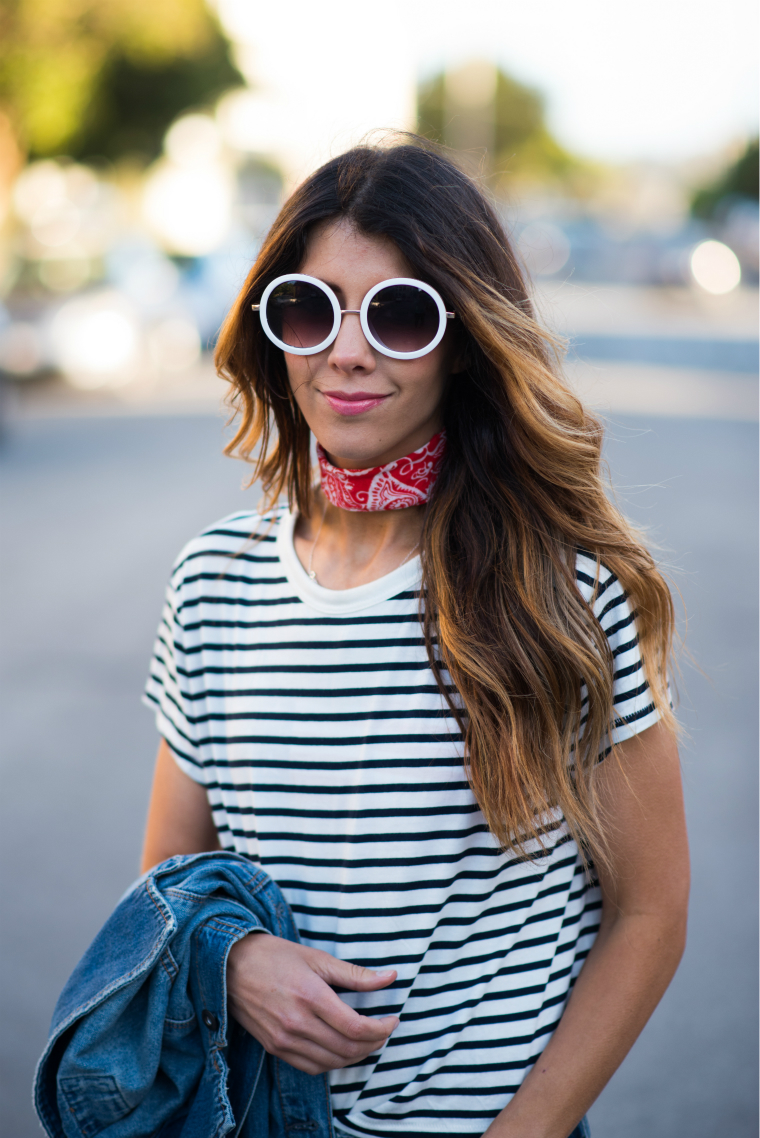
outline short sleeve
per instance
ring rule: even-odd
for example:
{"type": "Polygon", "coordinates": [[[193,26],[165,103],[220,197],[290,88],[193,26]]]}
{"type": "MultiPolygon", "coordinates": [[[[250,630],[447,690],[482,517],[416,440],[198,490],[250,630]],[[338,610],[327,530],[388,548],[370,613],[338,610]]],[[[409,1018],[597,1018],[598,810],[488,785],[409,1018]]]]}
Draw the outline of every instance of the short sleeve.
{"type": "MultiPolygon", "coordinates": [[[[596,560],[580,553],[577,558],[576,573],[579,589],[594,613],[607,638],[613,662],[613,692],[614,720],[611,740],[605,737],[600,757],[608,753],[610,742],[618,744],[652,726],[661,718],[645,675],[638,642],[635,617],[623,588],[615,575],[602,564],[599,568],[598,586],[596,560]]],[[[582,687],[582,715],[585,719],[588,701],[585,683],[582,687]]]]}
{"type": "Polygon", "coordinates": [[[165,601],[155,643],[143,699],[144,703],[155,711],[157,729],[169,746],[180,768],[195,781],[204,783],[204,770],[196,740],[196,732],[188,689],[188,673],[178,591],[180,587],[176,572],[167,589],[165,601]]]}

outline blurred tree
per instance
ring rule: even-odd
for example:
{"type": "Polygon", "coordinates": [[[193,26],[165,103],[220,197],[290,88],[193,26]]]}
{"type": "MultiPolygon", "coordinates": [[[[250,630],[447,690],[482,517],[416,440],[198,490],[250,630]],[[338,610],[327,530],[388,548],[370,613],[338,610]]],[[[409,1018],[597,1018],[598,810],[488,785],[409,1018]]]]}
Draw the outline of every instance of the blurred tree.
{"type": "Polygon", "coordinates": [[[518,82],[503,71],[484,61],[473,61],[454,72],[437,74],[422,84],[418,91],[417,132],[423,136],[461,151],[471,151],[483,171],[498,183],[506,178],[538,182],[580,180],[591,171],[590,166],[568,152],[554,139],[546,126],[544,100],[539,92],[518,82]]]}
{"type": "Polygon", "coordinates": [[[695,191],[691,200],[691,211],[694,216],[710,220],[720,213],[722,204],[730,199],[742,198],[758,201],[760,194],[760,154],[758,138],[748,141],[743,154],[712,183],[695,191]]]}
{"type": "Polygon", "coordinates": [[[228,44],[202,0],[4,0],[0,9],[0,106],[10,118],[20,144],[31,157],[67,155],[77,159],[136,157],[148,161],[159,152],[164,132],[171,121],[185,109],[203,106],[226,90],[244,82],[230,59],[228,44]]]}

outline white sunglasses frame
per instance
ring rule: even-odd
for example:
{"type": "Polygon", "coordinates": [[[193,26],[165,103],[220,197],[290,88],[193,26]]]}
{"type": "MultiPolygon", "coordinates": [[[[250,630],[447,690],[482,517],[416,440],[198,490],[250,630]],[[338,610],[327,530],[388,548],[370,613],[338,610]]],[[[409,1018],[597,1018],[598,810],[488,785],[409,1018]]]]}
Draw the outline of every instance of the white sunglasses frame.
{"type": "Polygon", "coordinates": [[[363,333],[371,346],[381,354],[394,359],[407,360],[419,358],[431,352],[441,341],[446,331],[447,321],[455,318],[455,313],[446,310],[443,300],[435,289],[424,282],[410,278],[391,278],[374,285],[366,294],[359,310],[341,309],[338,299],[330,287],[318,279],[304,274],[292,273],[277,277],[266,287],[259,304],[252,304],[251,308],[259,313],[262,326],[269,339],[286,353],[303,356],[317,354],[331,345],[337,337],[341,326],[343,314],[355,314],[359,316],[363,333]],[[439,315],[439,328],[433,340],[422,349],[412,352],[396,352],[381,344],[373,335],[369,327],[368,318],[369,305],[378,291],[393,285],[410,285],[421,289],[430,295],[436,304],[439,315]],[[275,288],[286,281],[303,281],[316,286],[323,291],[330,301],[334,315],[333,328],[324,341],[314,347],[297,348],[283,342],[273,333],[266,316],[267,301],[275,288]]]}

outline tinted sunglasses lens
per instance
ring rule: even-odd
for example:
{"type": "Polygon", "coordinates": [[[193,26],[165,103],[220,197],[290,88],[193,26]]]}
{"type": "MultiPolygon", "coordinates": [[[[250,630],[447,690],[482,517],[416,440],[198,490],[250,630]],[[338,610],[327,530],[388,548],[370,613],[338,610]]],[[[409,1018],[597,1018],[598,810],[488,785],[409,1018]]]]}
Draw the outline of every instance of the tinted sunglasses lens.
{"type": "Polygon", "coordinates": [[[266,314],[270,329],[278,339],[289,346],[300,348],[318,347],[329,335],[334,325],[334,312],[328,296],[318,287],[303,281],[285,281],[276,287],[267,299],[266,314]]]}
{"type": "Polygon", "coordinates": [[[389,350],[403,353],[420,351],[433,341],[439,330],[440,320],[438,307],[432,297],[422,289],[409,285],[391,285],[377,292],[368,306],[367,318],[370,330],[377,341],[389,350]]]}

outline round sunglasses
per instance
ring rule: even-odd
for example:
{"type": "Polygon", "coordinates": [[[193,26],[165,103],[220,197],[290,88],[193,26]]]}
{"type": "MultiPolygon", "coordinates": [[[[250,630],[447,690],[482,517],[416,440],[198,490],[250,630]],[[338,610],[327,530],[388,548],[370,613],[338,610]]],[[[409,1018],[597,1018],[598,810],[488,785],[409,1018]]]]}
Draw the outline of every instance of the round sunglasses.
{"type": "Polygon", "coordinates": [[[259,304],[252,305],[252,309],[259,312],[262,327],[271,341],[286,352],[298,355],[310,355],[324,350],[337,338],[343,315],[358,314],[364,335],[373,348],[382,354],[397,359],[414,359],[431,352],[440,342],[446,330],[447,320],[455,319],[455,314],[446,310],[443,300],[436,290],[424,282],[407,278],[393,278],[374,285],[366,294],[359,310],[341,309],[338,298],[330,287],[318,279],[302,274],[279,276],[267,286],[259,304]]]}

